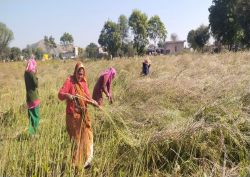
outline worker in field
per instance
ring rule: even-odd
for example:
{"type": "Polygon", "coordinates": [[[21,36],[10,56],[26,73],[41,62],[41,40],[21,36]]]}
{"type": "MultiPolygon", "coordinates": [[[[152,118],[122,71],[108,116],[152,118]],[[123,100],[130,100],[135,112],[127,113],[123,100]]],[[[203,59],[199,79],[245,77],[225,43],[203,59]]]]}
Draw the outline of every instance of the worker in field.
{"type": "Polygon", "coordinates": [[[38,87],[37,68],[37,64],[35,60],[33,54],[30,59],[27,62],[27,63],[24,75],[26,90],[26,101],[28,109],[29,125],[29,132],[32,136],[33,135],[37,132],[39,124],[40,117],[39,112],[39,106],[40,102],[38,92],[38,87]]]}
{"type": "Polygon", "coordinates": [[[143,61],[142,66],[142,74],[144,75],[148,75],[149,74],[149,70],[151,65],[151,62],[149,58],[147,58],[143,61]]]}
{"type": "Polygon", "coordinates": [[[104,71],[99,77],[94,87],[93,93],[92,96],[95,101],[97,101],[100,106],[104,105],[103,104],[103,93],[105,94],[108,99],[109,103],[111,104],[113,103],[112,90],[112,82],[116,75],[116,70],[112,67],[110,67],[110,68],[104,71]]]}
{"type": "Polygon", "coordinates": [[[75,66],[73,75],[68,77],[63,85],[59,91],[58,96],[60,100],[66,100],[67,105],[66,108],[66,128],[71,140],[73,140],[75,147],[73,154],[73,158],[72,162],[75,167],[83,166],[85,168],[89,168],[91,165],[91,161],[93,157],[93,134],[91,126],[91,121],[88,112],[87,105],[90,104],[99,107],[98,103],[91,98],[88,86],[85,68],[81,62],[78,62],[75,66]]]}

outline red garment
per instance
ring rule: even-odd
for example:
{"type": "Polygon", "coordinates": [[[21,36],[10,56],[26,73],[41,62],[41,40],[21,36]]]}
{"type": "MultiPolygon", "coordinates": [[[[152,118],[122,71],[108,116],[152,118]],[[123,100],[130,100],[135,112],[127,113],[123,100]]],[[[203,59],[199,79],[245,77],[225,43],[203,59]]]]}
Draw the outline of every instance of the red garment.
{"type": "Polygon", "coordinates": [[[27,103],[28,109],[32,109],[36,107],[40,104],[40,100],[38,99],[37,99],[32,102],[27,103]]]}
{"type": "MultiPolygon", "coordinates": [[[[58,96],[60,100],[65,100],[66,98],[66,96],[64,96],[68,93],[72,95],[76,95],[75,84],[76,84],[74,80],[74,76],[71,76],[67,78],[64,84],[60,90],[58,96]]],[[[67,102],[66,113],[72,115],[74,112],[75,106],[73,101],[67,100],[66,100],[67,102]]],[[[82,87],[84,91],[84,92],[88,98],[91,98],[87,83],[84,81],[83,81],[79,83],[82,87]]]]}
{"type": "Polygon", "coordinates": [[[67,131],[70,137],[74,142],[76,146],[73,153],[73,158],[72,160],[74,165],[79,166],[85,165],[83,166],[85,167],[90,164],[93,157],[93,133],[91,127],[91,123],[90,118],[88,114],[87,105],[88,104],[86,100],[80,98],[71,100],[68,98],[67,94],[78,95],[83,98],[85,97],[91,100],[90,94],[86,80],[86,74],[82,81],[77,81],[77,74],[81,68],[85,69],[81,63],[77,63],[75,68],[74,75],[67,78],[63,86],[59,91],[58,96],[60,100],[66,100],[67,105],[66,110],[66,125],[67,131]]]}

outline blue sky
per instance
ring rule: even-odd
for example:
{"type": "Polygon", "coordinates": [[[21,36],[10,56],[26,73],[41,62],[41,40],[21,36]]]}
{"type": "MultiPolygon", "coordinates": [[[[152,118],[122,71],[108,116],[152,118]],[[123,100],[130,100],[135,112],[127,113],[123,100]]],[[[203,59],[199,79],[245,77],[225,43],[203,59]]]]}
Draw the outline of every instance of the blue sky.
{"type": "Polygon", "coordinates": [[[164,24],[168,32],[168,40],[173,32],[178,35],[179,40],[186,40],[187,35],[190,30],[198,28],[201,24],[208,25],[208,16],[209,14],[208,9],[212,4],[212,0],[104,0],[37,0],[0,0],[0,21],[13,31],[14,35],[14,39],[9,46],[15,46],[21,48],[25,48],[27,44],[31,44],[43,39],[45,35],[49,36],[52,35],[55,39],[56,43],[60,43],[60,38],[63,34],[65,32],[71,33],[74,39],[74,44],[80,47],[85,47],[91,42],[97,43],[100,32],[106,20],[111,20],[117,23],[119,15],[124,14],[129,18],[134,8],[137,9],[147,14],[148,18],[154,15],[158,15],[164,24]]]}

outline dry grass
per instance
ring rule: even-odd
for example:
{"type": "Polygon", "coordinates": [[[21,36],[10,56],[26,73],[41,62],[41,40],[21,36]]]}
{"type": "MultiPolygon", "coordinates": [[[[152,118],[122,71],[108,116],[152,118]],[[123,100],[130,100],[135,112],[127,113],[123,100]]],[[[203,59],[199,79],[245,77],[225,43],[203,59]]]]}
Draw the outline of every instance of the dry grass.
{"type": "MultiPolygon", "coordinates": [[[[245,176],[249,175],[250,131],[249,117],[250,103],[250,62],[248,53],[224,53],[226,54],[214,55],[186,54],[175,56],[166,56],[152,57],[151,74],[147,77],[140,76],[142,58],[93,61],[84,61],[88,75],[89,86],[91,91],[100,72],[109,66],[114,66],[119,73],[113,84],[114,104],[110,105],[106,103],[103,112],[90,108],[95,138],[95,155],[93,168],[89,171],[81,170],[77,176],[245,176]]],[[[1,100],[0,107],[0,126],[1,130],[0,137],[0,149],[1,155],[0,176],[74,176],[74,171],[70,164],[70,150],[68,137],[65,128],[65,103],[57,101],[57,93],[67,76],[73,72],[75,61],[50,61],[46,62],[38,62],[39,72],[39,91],[42,102],[41,107],[41,124],[39,130],[39,138],[31,139],[26,133],[26,128],[28,123],[25,105],[25,93],[23,77],[24,63],[10,63],[0,64],[0,96],[1,100]]]]}

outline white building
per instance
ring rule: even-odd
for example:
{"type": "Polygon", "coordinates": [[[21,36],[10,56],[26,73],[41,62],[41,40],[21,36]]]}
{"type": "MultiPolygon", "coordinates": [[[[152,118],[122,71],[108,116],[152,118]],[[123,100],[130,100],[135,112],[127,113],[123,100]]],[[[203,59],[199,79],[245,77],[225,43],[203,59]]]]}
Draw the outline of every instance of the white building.
{"type": "Polygon", "coordinates": [[[168,41],[164,43],[164,54],[174,54],[179,52],[183,50],[184,48],[184,44],[185,40],[181,41],[168,41]]]}

